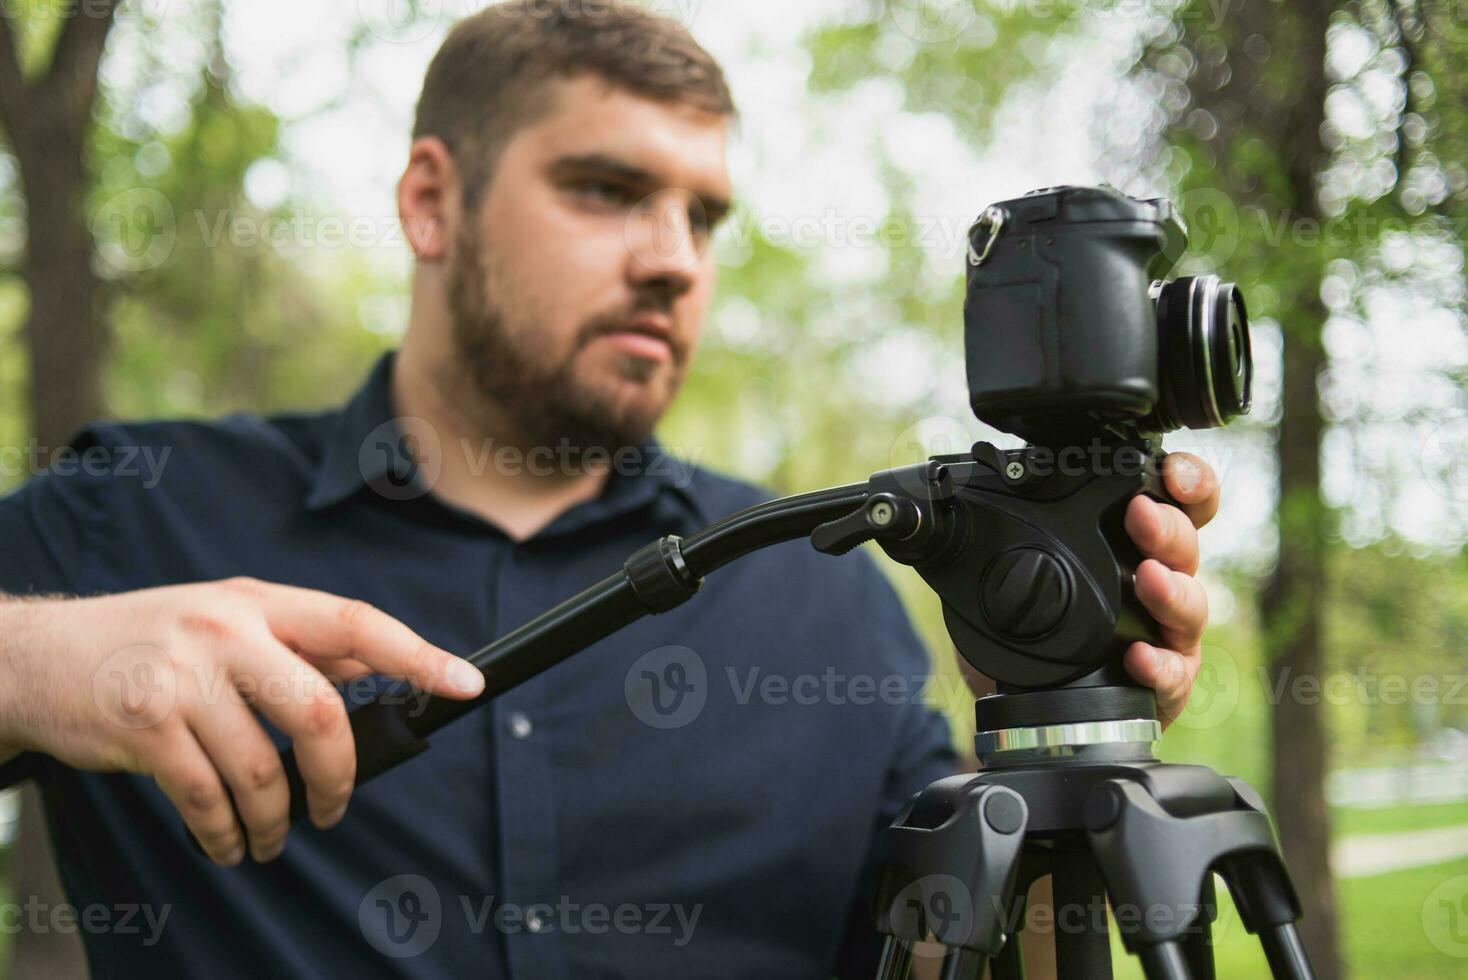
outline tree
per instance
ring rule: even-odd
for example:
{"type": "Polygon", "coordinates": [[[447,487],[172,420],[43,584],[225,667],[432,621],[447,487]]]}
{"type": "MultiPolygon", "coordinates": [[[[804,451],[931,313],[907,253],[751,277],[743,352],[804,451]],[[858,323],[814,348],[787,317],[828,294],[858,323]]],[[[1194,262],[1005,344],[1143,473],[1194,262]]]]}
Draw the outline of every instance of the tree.
{"type": "MultiPolygon", "coordinates": [[[[1278,422],[1277,560],[1259,596],[1262,635],[1274,689],[1287,691],[1293,678],[1321,678],[1328,668],[1326,612],[1330,591],[1331,552],[1340,538],[1322,489],[1322,461],[1329,424],[1322,410],[1321,382],[1330,364],[1322,334],[1330,317],[1349,311],[1326,306],[1333,265],[1380,270],[1383,218],[1392,218],[1461,251],[1462,243],[1447,216],[1463,199],[1461,118],[1445,97],[1458,84],[1447,66],[1462,37],[1442,5],[1399,0],[1360,2],[1242,0],[1231,5],[1227,17],[1213,23],[1204,3],[1184,3],[1169,28],[1150,40],[1144,62],[1160,93],[1178,91],[1164,137],[1187,155],[1183,186],[1204,196],[1220,190],[1238,215],[1223,236],[1238,244],[1231,264],[1254,281],[1271,285],[1258,312],[1278,322],[1282,339],[1283,381],[1278,422]],[[1329,111],[1353,100],[1366,110],[1363,121],[1350,126],[1329,111]]],[[[1330,758],[1326,711],[1312,699],[1276,698],[1272,715],[1273,805],[1283,848],[1307,912],[1300,930],[1320,978],[1342,976],[1335,897],[1329,862],[1329,814],[1323,789],[1330,758]]],[[[1362,319],[1369,289],[1384,277],[1367,275],[1349,299],[1362,319]]]]}
{"type": "MultiPolygon", "coordinates": [[[[1200,3],[1183,7],[1175,23],[1181,27],[1152,42],[1147,63],[1164,83],[1185,86],[1187,111],[1175,114],[1168,135],[1190,155],[1186,187],[1220,189],[1240,212],[1321,224],[1317,179],[1330,161],[1322,140],[1326,109],[1326,32],[1336,5],[1328,0],[1300,0],[1289,5],[1257,1],[1237,4],[1220,24],[1208,24],[1200,3]]],[[[1323,638],[1329,517],[1320,492],[1320,460],[1324,427],[1316,385],[1326,363],[1321,334],[1328,314],[1319,294],[1327,258],[1320,250],[1286,240],[1278,246],[1288,254],[1265,258],[1263,244],[1253,240],[1261,264],[1283,261],[1268,273],[1278,285],[1279,303],[1254,313],[1277,317],[1283,338],[1283,384],[1277,434],[1279,480],[1277,561],[1260,596],[1262,634],[1273,677],[1320,677],[1324,671],[1323,638]]],[[[1308,913],[1301,925],[1302,936],[1321,979],[1340,977],[1335,898],[1329,863],[1329,816],[1323,791],[1328,759],[1325,725],[1319,706],[1283,696],[1272,710],[1273,782],[1272,805],[1286,859],[1308,913]]],[[[1247,270],[1263,279],[1262,267],[1247,270]]]]}
{"type": "Polygon", "coordinates": [[[23,332],[29,356],[32,428],[43,447],[59,447],[75,428],[101,414],[100,374],[107,332],[98,309],[99,281],[92,267],[93,246],[85,210],[89,180],[85,153],[99,88],[98,67],[118,6],[117,0],[96,0],[71,9],[60,26],[47,66],[25,72],[14,25],[33,23],[21,20],[22,4],[7,0],[0,4],[0,122],[17,162],[27,207],[27,247],[23,273],[31,304],[23,332]]]}

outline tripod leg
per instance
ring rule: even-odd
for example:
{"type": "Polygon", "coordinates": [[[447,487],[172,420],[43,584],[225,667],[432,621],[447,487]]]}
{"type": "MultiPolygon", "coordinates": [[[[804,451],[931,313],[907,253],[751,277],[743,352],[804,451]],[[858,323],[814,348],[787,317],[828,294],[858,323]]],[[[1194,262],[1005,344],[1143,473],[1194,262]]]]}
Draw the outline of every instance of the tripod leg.
{"type": "MultiPolygon", "coordinates": [[[[1025,980],[1025,970],[1020,933],[1017,931],[1006,936],[1005,944],[997,955],[990,960],[990,980],[1025,980]]],[[[1023,895],[1015,897],[1017,913],[1013,921],[1023,924],[1026,908],[1023,895]]]]}
{"type": "Polygon", "coordinates": [[[1052,866],[1054,929],[1057,971],[1059,977],[1083,977],[1089,980],[1113,980],[1111,953],[1105,907],[1105,886],[1098,867],[1084,838],[1072,836],[1056,842],[1052,866]]]}
{"type": "Polygon", "coordinates": [[[1278,980],[1311,980],[1313,973],[1303,946],[1294,923],[1285,923],[1260,932],[1260,940],[1274,977],[1278,980]]]}
{"type": "Polygon", "coordinates": [[[1210,872],[1205,879],[1202,891],[1200,909],[1197,919],[1190,928],[1184,940],[1184,949],[1192,980],[1216,980],[1211,934],[1211,925],[1216,915],[1216,895],[1213,876],[1210,872]]]}
{"type": "Polygon", "coordinates": [[[912,967],[913,954],[910,945],[906,942],[895,937],[888,937],[885,943],[877,974],[878,980],[908,980],[912,967]]]}
{"type": "Polygon", "coordinates": [[[944,958],[939,976],[941,980],[981,980],[982,973],[986,958],[981,954],[962,948],[948,950],[944,958]]]}
{"type": "Polygon", "coordinates": [[[1175,941],[1167,941],[1141,947],[1137,953],[1147,980],[1192,980],[1182,944],[1175,941]]]}
{"type": "Polygon", "coordinates": [[[886,940],[877,973],[878,980],[908,980],[912,965],[912,954],[910,946],[904,941],[889,936],[886,940]]]}

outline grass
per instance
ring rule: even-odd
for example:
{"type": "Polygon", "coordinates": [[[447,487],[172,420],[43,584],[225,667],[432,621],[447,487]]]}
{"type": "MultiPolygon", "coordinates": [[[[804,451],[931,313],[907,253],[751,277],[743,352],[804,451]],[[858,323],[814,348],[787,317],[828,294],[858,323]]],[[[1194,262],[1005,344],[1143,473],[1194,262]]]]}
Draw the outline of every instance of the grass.
{"type": "Polygon", "coordinates": [[[1398,833],[1451,826],[1468,825],[1468,802],[1407,807],[1403,806],[1376,809],[1354,808],[1336,808],[1331,812],[1332,834],[1337,837],[1346,835],[1398,833]]]}
{"type": "MultiPolygon", "coordinates": [[[[1462,897],[1468,894],[1468,857],[1432,866],[1342,881],[1337,885],[1348,977],[1360,978],[1409,977],[1413,980],[1459,980],[1468,974],[1468,905],[1462,897]],[[1448,922],[1447,915],[1457,915],[1457,921],[1448,922]]],[[[1215,953],[1218,976],[1224,980],[1270,976],[1256,939],[1245,931],[1223,888],[1219,888],[1220,910],[1215,936],[1215,953]]],[[[1114,941],[1117,980],[1142,980],[1135,961],[1124,954],[1118,941],[1114,941]]]]}

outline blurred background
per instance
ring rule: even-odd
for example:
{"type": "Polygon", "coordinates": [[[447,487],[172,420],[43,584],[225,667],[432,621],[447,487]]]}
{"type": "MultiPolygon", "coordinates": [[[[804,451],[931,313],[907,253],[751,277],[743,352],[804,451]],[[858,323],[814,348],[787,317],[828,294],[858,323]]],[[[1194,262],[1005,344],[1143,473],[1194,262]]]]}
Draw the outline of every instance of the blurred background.
{"type": "MultiPolygon", "coordinates": [[[[691,381],[660,436],[684,456],[788,493],[848,482],[983,438],[1017,444],[974,421],[967,408],[960,335],[965,231],[985,205],[1048,184],[1105,182],[1135,196],[1174,196],[1194,230],[1187,267],[1216,269],[1245,287],[1255,325],[1256,413],[1225,431],[1171,436],[1167,446],[1201,454],[1223,478],[1223,513],[1202,535],[1212,621],[1193,705],[1162,742],[1162,754],[1247,778],[1268,797],[1308,915],[1303,928],[1320,976],[1444,978],[1468,975],[1468,347],[1463,251],[1468,204],[1468,3],[1451,0],[951,0],[646,0],[685,25],[727,66],[743,116],[731,159],[740,206],[718,241],[724,280],[691,381]]],[[[0,0],[0,488],[20,484],[87,419],[327,407],[343,399],[406,325],[409,261],[392,198],[424,69],[450,23],[484,5],[470,0],[0,0]]],[[[907,570],[888,565],[935,654],[929,697],[949,714],[960,747],[972,738],[972,700],[959,679],[935,599],[907,570]]],[[[0,869],[10,903],[50,887],[36,827],[14,793],[0,796],[0,869]]],[[[75,936],[24,932],[0,923],[0,963],[24,943],[35,976],[73,976],[75,936]]],[[[1226,902],[1217,928],[1221,976],[1265,976],[1264,962],[1226,902]]]]}

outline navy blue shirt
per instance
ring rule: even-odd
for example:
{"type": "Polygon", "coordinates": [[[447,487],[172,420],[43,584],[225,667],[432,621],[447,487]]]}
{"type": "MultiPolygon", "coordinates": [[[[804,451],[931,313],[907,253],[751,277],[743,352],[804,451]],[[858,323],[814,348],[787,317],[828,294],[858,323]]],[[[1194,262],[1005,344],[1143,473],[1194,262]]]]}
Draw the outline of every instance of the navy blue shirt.
{"type": "MultiPolygon", "coordinates": [[[[875,944],[865,910],[876,838],[909,795],[956,768],[946,723],[920,696],[930,661],[891,588],[866,554],[831,559],[799,540],[757,553],[713,574],[699,595],[679,609],[635,623],[436,734],[430,751],[357,790],[344,822],[327,832],[297,826],[280,860],[220,870],[189,847],[180,818],[148,777],[92,774],[40,759],[38,771],[68,902],[103,926],[81,929],[94,975],[515,977],[530,980],[599,977],[793,978],[870,975],[875,944]]],[[[419,480],[406,480],[389,396],[390,354],[346,407],[330,413],[92,426],[75,443],[78,456],[0,501],[0,592],[97,594],[243,575],[365,599],[440,646],[467,654],[612,572],[635,549],[667,533],[686,534],[769,496],[750,486],[663,455],[655,442],[621,459],[600,498],[571,508],[531,539],[516,543],[490,523],[443,503],[419,480]]],[[[348,687],[348,701],[366,702],[386,679],[348,687]]]]}

